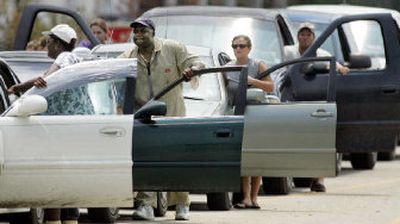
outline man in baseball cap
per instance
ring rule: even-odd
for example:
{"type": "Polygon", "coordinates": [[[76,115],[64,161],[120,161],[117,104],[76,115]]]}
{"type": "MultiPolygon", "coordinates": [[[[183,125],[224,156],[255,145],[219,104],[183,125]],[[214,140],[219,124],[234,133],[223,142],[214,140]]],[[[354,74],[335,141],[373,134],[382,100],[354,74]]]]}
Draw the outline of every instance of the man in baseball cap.
{"type": "Polygon", "coordinates": [[[51,35],[55,36],[61,40],[68,44],[70,44],[73,39],[77,40],[77,35],[74,29],[69,26],[70,25],[64,24],[59,24],[54,27],[49,31],[45,31],[41,33],[44,35],[51,36],[51,35]]]}
{"type": "Polygon", "coordinates": [[[130,24],[130,27],[135,28],[139,26],[143,26],[149,28],[153,30],[153,34],[155,30],[155,25],[152,20],[144,18],[139,18],[137,19],[130,24]]]}
{"type": "Polygon", "coordinates": [[[306,29],[307,30],[313,34],[315,37],[315,26],[311,23],[307,22],[303,22],[305,23],[302,23],[299,25],[298,34],[301,32],[306,29]]]}
{"type": "MultiPolygon", "coordinates": [[[[193,88],[197,88],[199,82],[193,71],[205,67],[198,56],[189,52],[184,44],[171,40],[159,38],[155,36],[155,24],[150,19],[142,18],[138,18],[129,25],[133,28],[133,40],[135,45],[118,57],[121,58],[137,58],[137,75],[135,93],[135,106],[138,107],[142,106],[169,84],[180,78],[190,81],[193,88]]],[[[156,192],[138,192],[135,202],[138,206],[132,217],[136,220],[154,220],[154,209],[157,205],[157,197],[156,192]]],[[[166,116],[185,116],[186,111],[183,99],[182,82],[180,86],[164,96],[160,100],[166,103],[167,109],[166,116]]],[[[175,220],[189,220],[189,215],[190,201],[188,192],[168,192],[167,197],[168,205],[175,205],[175,220]]]]}

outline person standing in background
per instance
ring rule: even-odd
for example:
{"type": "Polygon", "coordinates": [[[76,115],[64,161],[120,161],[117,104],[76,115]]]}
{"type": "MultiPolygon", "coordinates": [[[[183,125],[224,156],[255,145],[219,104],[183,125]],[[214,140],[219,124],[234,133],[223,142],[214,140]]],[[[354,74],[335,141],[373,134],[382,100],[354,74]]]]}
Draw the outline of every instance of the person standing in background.
{"type": "MultiPolygon", "coordinates": [[[[188,52],[186,46],[173,40],[162,39],[155,37],[155,24],[149,19],[137,19],[131,23],[134,35],[134,46],[119,56],[121,58],[138,58],[137,69],[137,74],[135,94],[135,108],[139,108],[150,100],[154,96],[171,83],[182,77],[191,82],[193,88],[197,88],[198,84],[198,78],[194,76],[193,71],[204,67],[204,64],[200,62],[200,58],[188,52]]],[[[138,206],[137,210],[133,213],[133,219],[140,220],[154,220],[154,209],[157,205],[156,192],[138,192],[136,199],[138,206]]],[[[161,98],[160,100],[166,103],[167,108],[167,112],[166,116],[185,116],[186,111],[183,96],[183,85],[181,84],[175,88],[161,98]]],[[[175,220],[189,220],[189,211],[190,201],[188,192],[168,192],[167,199],[169,205],[176,205],[176,209],[175,220]]]]}
{"type": "MultiPolygon", "coordinates": [[[[232,46],[236,59],[226,64],[229,65],[247,65],[248,69],[248,74],[247,81],[250,88],[258,88],[268,93],[273,92],[274,88],[274,83],[269,75],[265,77],[261,80],[254,78],[259,74],[263,72],[267,69],[265,64],[261,60],[249,58],[249,54],[251,50],[252,46],[251,40],[248,36],[244,35],[238,35],[233,38],[231,47],[232,46]]],[[[261,184],[262,176],[244,176],[242,179],[242,184],[243,200],[239,203],[238,203],[233,207],[240,209],[250,208],[255,209],[261,209],[257,201],[258,194],[261,184]]],[[[229,100],[231,105],[233,104],[236,93],[238,86],[240,73],[236,72],[227,72],[226,75],[227,85],[229,100]]]]}

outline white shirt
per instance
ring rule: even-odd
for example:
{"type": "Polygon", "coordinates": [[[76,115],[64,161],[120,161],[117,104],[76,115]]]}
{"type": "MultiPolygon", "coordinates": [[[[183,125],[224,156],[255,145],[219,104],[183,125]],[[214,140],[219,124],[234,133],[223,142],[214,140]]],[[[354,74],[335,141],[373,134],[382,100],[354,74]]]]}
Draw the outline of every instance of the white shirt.
{"type": "Polygon", "coordinates": [[[71,65],[80,62],[80,58],[75,55],[74,53],[68,52],[62,52],[62,53],[58,55],[54,62],[54,64],[60,67],[61,68],[63,68],[69,65],[71,65]]]}
{"type": "MultiPolygon", "coordinates": [[[[297,44],[293,45],[287,46],[284,47],[284,55],[285,61],[296,59],[301,57],[301,55],[299,51],[299,45],[297,44]]],[[[332,55],[328,52],[322,49],[317,49],[317,53],[316,51],[317,57],[321,57],[330,56],[332,55]]]]}

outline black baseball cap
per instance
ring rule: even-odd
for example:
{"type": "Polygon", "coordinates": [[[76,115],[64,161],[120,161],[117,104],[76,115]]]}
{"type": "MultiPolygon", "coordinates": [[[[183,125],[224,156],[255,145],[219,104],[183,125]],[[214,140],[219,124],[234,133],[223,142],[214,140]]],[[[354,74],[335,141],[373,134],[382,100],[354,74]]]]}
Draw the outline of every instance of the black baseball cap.
{"type": "Polygon", "coordinates": [[[145,18],[139,18],[135,20],[130,24],[130,27],[134,28],[139,25],[142,26],[144,26],[150,28],[154,31],[155,31],[155,25],[153,21],[149,19],[145,18]]]}

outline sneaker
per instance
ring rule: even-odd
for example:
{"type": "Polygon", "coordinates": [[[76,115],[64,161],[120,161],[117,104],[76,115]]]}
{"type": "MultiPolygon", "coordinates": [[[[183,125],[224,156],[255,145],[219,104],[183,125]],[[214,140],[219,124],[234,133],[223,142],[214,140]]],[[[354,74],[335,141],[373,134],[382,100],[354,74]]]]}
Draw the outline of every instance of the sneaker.
{"type": "Polygon", "coordinates": [[[189,220],[189,206],[180,203],[176,205],[176,211],[175,220],[189,220]]]}
{"type": "Polygon", "coordinates": [[[326,192],[326,187],[322,184],[316,181],[313,181],[311,184],[310,189],[311,191],[316,192],[326,192]]]}
{"type": "Polygon", "coordinates": [[[140,205],[133,214],[132,216],[133,220],[154,220],[154,211],[152,206],[148,205],[140,205]]]}

